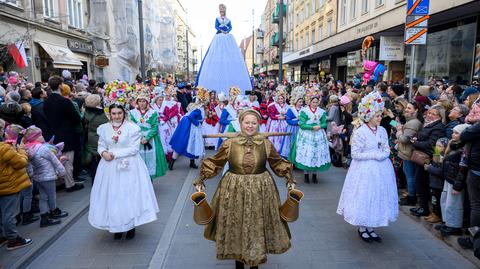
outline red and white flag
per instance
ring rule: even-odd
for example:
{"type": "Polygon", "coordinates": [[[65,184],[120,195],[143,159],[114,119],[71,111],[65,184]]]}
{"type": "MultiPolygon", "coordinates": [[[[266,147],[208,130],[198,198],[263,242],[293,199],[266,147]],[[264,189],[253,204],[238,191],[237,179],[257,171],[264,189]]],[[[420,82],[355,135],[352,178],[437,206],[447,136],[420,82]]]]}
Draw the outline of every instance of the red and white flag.
{"type": "Polygon", "coordinates": [[[29,65],[28,64],[25,49],[22,42],[16,42],[18,43],[8,45],[8,51],[13,58],[16,64],[19,68],[24,68],[29,65]]]}

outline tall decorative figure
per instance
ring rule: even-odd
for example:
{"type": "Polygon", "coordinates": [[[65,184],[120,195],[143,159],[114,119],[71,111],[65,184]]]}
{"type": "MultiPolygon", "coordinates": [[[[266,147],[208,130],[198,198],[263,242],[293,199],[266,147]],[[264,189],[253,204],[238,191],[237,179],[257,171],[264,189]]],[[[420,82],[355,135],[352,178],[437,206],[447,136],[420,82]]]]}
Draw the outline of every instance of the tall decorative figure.
{"type": "Polygon", "coordinates": [[[147,167],[139,154],[142,136],[141,128],[126,119],[126,111],[122,105],[114,102],[109,108],[111,122],[101,125],[97,130],[99,138],[98,152],[102,158],[99,164],[91,192],[88,220],[93,227],[114,233],[114,239],[118,240],[122,238],[124,232],[127,232],[126,239],[132,239],[135,235],[135,227],[157,220],[156,214],[159,210],[153,187],[147,167]]]}
{"type": "Polygon", "coordinates": [[[248,91],[252,89],[250,78],[244,59],[234,37],[230,32],[232,29],[232,23],[226,16],[226,7],[223,3],[219,5],[220,16],[216,18],[215,25],[217,32],[205,55],[197,76],[196,85],[218,93],[228,94],[229,88],[234,86],[240,88],[242,92],[248,91]]]}
{"type": "Polygon", "coordinates": [[[281,158],[270,141],[258,133],[260,114],[253,110],[246,110],[240,114],[241,131],[236,137],[225,140],[216,154],[212,157],[204,159],[200,170],[199,177],[194,184],[199,191],[205,190],[204,181],[219,174],[228,162],[229,168],[221,180],[212,200],[212,208],[214,212],[213,220],[206,226],[204,234],[205,238],[216,241],[217,259],[236,259],[236,268],[244,268],[244,264],[254,268],[267,261],[267,253],[278,254],[286,252],[291,246],[290,239],[290,233],[286,222],[281,219],[279,210],[280,200],[276,184],[266,167],[267,161],[275,175],[285,178],[289,189],[294,187],[294,182],[291,163],[281,158]]]}
{"type": "Polygon", "coordinates": [[[390,150],[387,133],[383,127],[379,126],[384,108],[384,103],[381,97],[376,91],[362,98],[358,110],[362,125],[353,133],[351,150],[352,162],[346,177],[338,206],[337,213],[344,216],[346,222],[358,227],[358,233],[362,240],[369,242],[375,241],[380,242],[381,238],[373,228],[387,226],[398,218],[398,198],[395,173],[390,158],[390,150]]]}
{"type": "Polygon", "coordinates": [[[291,150],[290,159],[296,167],[304,171],[305,183],[309,183],[310,179],[309,174],[312,174],[312,180],[314,184],[318,183],[317,177],[316,173],[328,170],[331,166],[331,162],[327,138],[325,130],[327,128],[326,113],[323,109],[319,107],[319,93],[314,89],[310,89],[306,96],[307,106],[301,109],[299,115],[299,130],[293,146],[291,150]]]}

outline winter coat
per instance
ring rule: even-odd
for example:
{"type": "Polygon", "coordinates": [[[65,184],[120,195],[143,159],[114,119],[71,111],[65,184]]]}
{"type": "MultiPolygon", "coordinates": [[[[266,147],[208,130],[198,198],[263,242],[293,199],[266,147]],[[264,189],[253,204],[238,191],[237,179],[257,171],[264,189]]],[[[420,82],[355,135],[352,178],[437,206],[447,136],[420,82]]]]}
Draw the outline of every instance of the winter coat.
{"type": "Polygon", "coordinates": [[[466,178],[464,174],[460,172],[460,163],[464,145],[460,143],[450,143],[450,151],[445,157],[443,161],[443,176],[445,180],[449,183],[453,185],[453,189],[458,191],[462,191],[465,186],[465,182],[466,178]]]}
{"type": "Polygon", "coordinates": [[[11,145],[6,143],[0,142],[0,196],[3,196],[15,194],[28,187],[32,185],[26,170],[28,163],[28,159],[26,151],[22,149],[16,149],[11,145]]]}
{"type": "Polygon", "coordinates": [[[468,156],[468,167],[472,170],[476,171],[480,171],[480,122],[478,122],[463,131],[460,138],[461,142],[466,144],[469,143],[471,144],[468,156]]]}
{"type": "Polygon", "coordinates": [[[327,122],[329,123],[331,122],[335,122],[337,126],[341,125],[341,113],[340,109],[338,105],[332,105],[328,110],[327,122]]]}
{"type": "Polygon", "coordinates": [[[443,173],[443,163],[439,162],[432,161],[430,165],[428,167],[427,171],[430,175],[429,178],[430,184],[430,188],[441,190],[443,189],[444,182],[443,173]]]}
{"type": "Polygon", "coordinates": [[[71,100],[63,97],[57,93],[52,93],[47,100],[44,101],[44,112],[55,136],[55,144],[62,142],[65,142],[64,152],[80,150],[80,141],[78,133],[76,133],[76,127],[80,124],[81,120],[80,116],[73,105],[71,100]]]}
{"type": "Polygon", "coordinates": [[[39,182],[51,181],[55,180],[59,177],[65,176],[65,169],[58,159],[48,147],[44,144],[38,146],[38,150],[32,154],[29,154],[30,160],[30,165],[33,173],[31,175],[32,180],[39,182]]]}
{"type": "Polygon", "coordinates": [[[45,140],[48,142],[53,135],[53,133],[44,112],[44,103],[42,100],[36,99],[32,99],[30,102],[32,108],[31,110],[31,114],[32,120],[34,125],[42,130],[42,134],[45,140]]]}
{"type": "Polygon", "coordinates": [[[24,113],[23,109],[19,103],[13,102],[9,101],[11,102],[6,102],[1,105],[0,106],[0,118],[11,124],[15,124],[20,125],[25,128],[22,124],[22,117],[24,113]]]}
{"type": "Polygon", "coordinates": [[[417,136],[417,140],[413,144],[413,148],[427,154],[431,157],[433,156],[433,153],[436,142],[439,138],[445,137],[445,127],[443,123],[439,120],[422,127],[419,131],[417,136]]]}
{"type": "Polygon", "coordinates": [[[99,137],[97,133],[97,128],[101,125],[108,122],[108,119],[104,113],[103,109],[86,107],[84,115],[86,125],[85,130],[86,128],[86,135],[87,135],[85,143],[86,149],[86,154],[89,156],[85,156],[87,164],[88,162],[89,164],[92,157],[92,154],[96,155],[97,154],[98,143],[99,137]]]}
{"type": "Polygon", "coordinates": [[[410,140],[413,137],[417,136],[422,124],[417,118],[409,118],[402,128],[402,132],[397,135],[398,145],[398,153],[399,157],[403,160],[410,160],[412,155],[413,150],[413,146],[410,140]]]}

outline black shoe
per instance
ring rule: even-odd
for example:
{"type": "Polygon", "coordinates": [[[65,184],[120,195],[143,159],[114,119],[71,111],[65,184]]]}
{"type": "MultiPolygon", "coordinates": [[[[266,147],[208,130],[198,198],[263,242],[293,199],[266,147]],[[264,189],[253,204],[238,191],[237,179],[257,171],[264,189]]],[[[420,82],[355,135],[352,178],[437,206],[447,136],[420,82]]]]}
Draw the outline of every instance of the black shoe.
{"type": "Polygon", "coordinates": [[[244,264],[241,262],[236,260],[235,263],[235,268],[238,269],[244,269],[244,264]]]}
{"type": "Polygon", "coordinates": [[[408,197],[401,198],[399,202],[399,205],[402,206],[415,206],[416,204],[416,196],[406,196],[408,197]]]}
{"type": "Polygon", "coordinates": [[[62,222],[59,220],[50,218],[49,213],[46,213],[41,215],[40,227],[46,227],[60,224],[62,222]]]}
{"type": "Polygon", "coordinates": [[[34,216],[32,212],[26,212],[28,213],[23,213],[22,218],[22,225],[27,225],[39,220],[40,218],[38,216],[34,216]]]}
{"type": "Polygon", "coordinates": [[[373,231],[368,231],[367,229],[368,234],[371,238],[373,241],[381,243],[379,242],[382,242],[382,238],[377,234],[376,233],[376,232],[372,230],[373,231]]]}
{"type": "Polygon", "coordinates": [[[360,229],[358,229],[358,233],[360,237],[364,242],[368,242],[368,243],[372,242],[373,239],[372,238],[369,234],[367,230],[363,231],[360,231],[360,229]]]}
{"type": "Polygon", "coordinates": [[[126,233],[126,240],[130,240],[134,238],[135,236],[135,228],[134,228],[130,230],[126,233]]]}
{"type": "Polygon", "coordinates": [[[172,158],[169,162],[169,167],[168,165],[169,170],[173,170],[173,166],[176,160],[177,159],[172,158]]]}
{"type": "Polygon", "coordinates": [[[318,184],[317,176],[318,175],[314,174],[312,176],[312,181],[314,184],[318,184]]]}
{"type": "Polygon", "coordinates": [[[414,208],[410,208],[409,210],[411,213],[415,213],[421,208],[419,207],[412,207],[414,208]]]}
{"type": "Polygon", "coordinates": [[[0,248],[4,246],[4,245],[8,243],[8,241],[5,237],[1,236],[3,237],[0,237],[0,248]]]}
{"type": "Polygon", "coordinates": [[[21,248],[29,245],[32,243],[32,239],[23,238],[19,236],[17,236],[17,238],[13,240],[9,240],[7,246],[6,250],[13,250],[21,248]]]}
{"type": "Polygon", "coordinates": [[[198,167],[195,163],[195,160],[191,159],[190,162],[190,166],[189,167],[194,169],[198,169],[198,167]]]}
{"type": "Polygon", "coordinates": [[[305,174],[304,177],[304,182],[308,184],[309,182],[310,184],[309,175],[310,174],[305,174]]]}
{"type": "Polygon", "coordinates": [[[444,225],[440,230],[442,236],[457,235],[462,235],[462,229],[460,228],[455,228],[444,225]]]}
{"type": "Polygon", "coordinates": [[[59,209],[60,208],[56,208],[56,209],[50,211],[50,218],[55,219],[63,218],[68,216],[68,213],[59,209]]]}
{"type": "Polygon", "coordinates": [[[473,241],[471,237],[461,237],[457,239],[457,242],[462,248],[467,249],[473,249],[473,241]]]}
{"type": "Polygon", "coordinates": [[[424,208],[419,208],[416,212],[412,213],[411,214],[418,217],[421,217],[430,215],[430,214],[429,210],[428,210],[424,208]]]}
{"type": "Polygon", "coordinates": [[[446,225],[443,223],[441,224],[436,224],[434,227],[435,230],[439,231],[446,225]]]}
{"type": "Polygon", "coordinates": [[[76,183],[75,185],[69,188],[66,188],[66,192],[70,193],[73,192],[80,190],[84,188],[84,186],[85,185],[76,183]]]}
{"type": "Polygon", "coordinates": [[[114,233],[114,240],[121,240],[123,236],[123,233],[114,233]]]}

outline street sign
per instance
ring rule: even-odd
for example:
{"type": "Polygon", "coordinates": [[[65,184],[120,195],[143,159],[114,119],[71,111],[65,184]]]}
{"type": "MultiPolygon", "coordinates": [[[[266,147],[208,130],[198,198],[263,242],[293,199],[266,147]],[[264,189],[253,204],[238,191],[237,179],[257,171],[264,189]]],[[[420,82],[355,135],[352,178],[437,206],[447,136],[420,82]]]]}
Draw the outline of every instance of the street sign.
{"type": "Polygon", "coordinates": [[[427,28],[407,28],[405,31],[405,43],[411,45],[425,45],[426,43],[427,32],[427,28]]]}
{"type": "Polygon", "coordinates": [[[429,0],[408,0],[407,3],[407,15],[428,15],[429,13],[429,0]]]}

